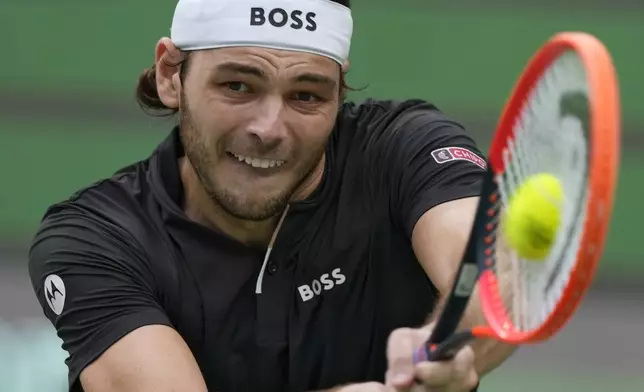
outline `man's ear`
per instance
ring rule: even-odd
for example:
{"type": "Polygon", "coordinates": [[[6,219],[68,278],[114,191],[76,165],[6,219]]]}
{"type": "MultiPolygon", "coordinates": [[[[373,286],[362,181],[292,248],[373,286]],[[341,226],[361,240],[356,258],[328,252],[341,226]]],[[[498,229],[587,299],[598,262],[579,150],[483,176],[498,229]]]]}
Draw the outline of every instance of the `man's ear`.
{"type": "Polygon", "coordinates": [[[156,81],[157,89],[160,100],[170,109],[178,109],[180,104],[181,90],[182,87],[179,75],[180,66],[182,59],[182,53],[174,44],[170,38],[164,37],[159,40],[156,46],[155,53],[156,81]]]}
{"type": "Polygon", "coordinates": [[[349,70],[350,66],[350,64],[349,60],[346,60],[342,66],[342,71],[345,75],[349,70]]]}
{"type": "MultiPolygon", "coordinates": [[[[345,78],[350,66],[350,64],[348,60],[347,59],[341,67],[341,72],[344,80],[344,78],[345,78]]],[[[341,87],[340,85],[340,99],[341,103],[346,99],[347,89],[346,85],[342,85],[341,87]]]]}

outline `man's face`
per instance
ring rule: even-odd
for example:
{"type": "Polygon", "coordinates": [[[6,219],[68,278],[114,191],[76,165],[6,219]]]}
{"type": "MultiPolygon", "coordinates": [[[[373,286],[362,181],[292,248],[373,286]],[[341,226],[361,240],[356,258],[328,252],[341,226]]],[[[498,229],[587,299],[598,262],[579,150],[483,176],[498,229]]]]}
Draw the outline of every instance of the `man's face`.
{"type": "Polygon", "coordinates": [[[192,53],[181,92],[180,113],[181,133],[187,157],[196,171],[209,196],[227,212],[237,218],[247,220],[264,220],[281,212],[295,192],[320,170],[328,137],[334,126],[340,103],[340,66],[332,60],[316,55],[261,48],[246,47],[219,49],[192,53]]]}

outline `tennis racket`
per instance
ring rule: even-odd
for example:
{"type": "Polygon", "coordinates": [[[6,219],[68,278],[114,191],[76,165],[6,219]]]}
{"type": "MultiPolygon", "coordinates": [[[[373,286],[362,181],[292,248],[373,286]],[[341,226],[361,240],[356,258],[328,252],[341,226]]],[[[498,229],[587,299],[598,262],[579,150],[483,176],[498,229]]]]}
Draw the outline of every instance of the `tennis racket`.
{"type": "Polygon", "coordinates": [[[612,211],[619,162],[620,114],[617,79],[610,55],[601,42],[592,35],[576,32],[564,32],[553,36],[536,52],[519,79],[504,109],[489,151],[488,166],[472,231],[451,292],[428,340],[415,355],[415,362],[427,360],[433,361],[451,359],[461,347],[475,338],[489,338],[515,345],[541,342],[555,335],[572,316],[590,285],[602,253],[612,211]],[[561,220],[554,243],[547,257],[539,262],[523,259],[505,244],[502,233],[504,207],[517,188],[531,175],[544,172],[555,175],[562,183],[564,195],[561,220]],[[482,309],[488,325],[456,331],[477,283],[482,309]]]}

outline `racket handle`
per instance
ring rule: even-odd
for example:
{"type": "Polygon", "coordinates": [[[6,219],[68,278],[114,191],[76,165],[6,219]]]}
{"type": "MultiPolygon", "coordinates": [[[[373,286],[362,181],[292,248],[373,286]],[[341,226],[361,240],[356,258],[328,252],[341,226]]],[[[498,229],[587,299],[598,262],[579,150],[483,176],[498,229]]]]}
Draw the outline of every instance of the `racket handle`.
{"type": "Polygon", "coordinates": [[[443,342],[434,344],[429,342],[426,343],[417,350],[414,355],[414,363],[425,361],[440,361],[452,359],[458,352],[464,346],[474,339],[474,336],[470,330],[463,330],[455,333],[445,340],[443,342]]]}

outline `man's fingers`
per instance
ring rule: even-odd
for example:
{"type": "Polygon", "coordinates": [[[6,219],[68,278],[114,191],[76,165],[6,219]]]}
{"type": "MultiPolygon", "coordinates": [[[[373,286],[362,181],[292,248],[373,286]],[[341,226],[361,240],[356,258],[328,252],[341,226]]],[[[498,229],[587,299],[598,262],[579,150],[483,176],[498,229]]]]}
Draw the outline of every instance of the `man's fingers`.
{"type": "Polygon", "coordinates": [[[338,392],[396,392],[391,390],[391,389],[380,383],[374,382],[367,383],[355,384],[345,386],[338,389],[334,389],[333,391],[338,392]]]}
{"type": "Polygon", "coordinates": [[[459,375],[463,375],[467,372],[473,368],[474,360],[474,352],[470,346],[466,345],[458,351],[454,358],[455,370],[459,375]]]}
{"type": "Polygon", "coordinates": [[[457,382],[459,386],[467,390],[473,389],[478,382],[478,377],[474,368],[474,352],[470,346],[464,346],[457,354],[454,358],[448,361],[424,362],[417,364],[415,370],[415,375],[418,380],[422,382],[425,387],[432,388],[436,388],[457,382]]]}
{"type": "Polygon", "coordinates": [[[411,386],[414,380],[414,370],[413,355],[415,348],[415,331],[408,328],[402,328],[393,331],[389,337],[387,351],[388,364],[387,379],[387,384],[397,388],[403,388],[411,386]]]}
{"type": "Polygon", "coordinates": [[[474,366],[475,356],[473,349],[468,344],[458,352],[454,359],[454,376],[463,381],[465,387],[469,390],[474,389],[478,382],[478,375],[474,366]]]}
{"type": "Polygon", "coordinates": [[[433,387],[442,387],[450,383],[453,377],[454,365],[451,360],[449,361],[421,362],[415,366],[415,377],[426,387],[432,388],[433,387]]]}

